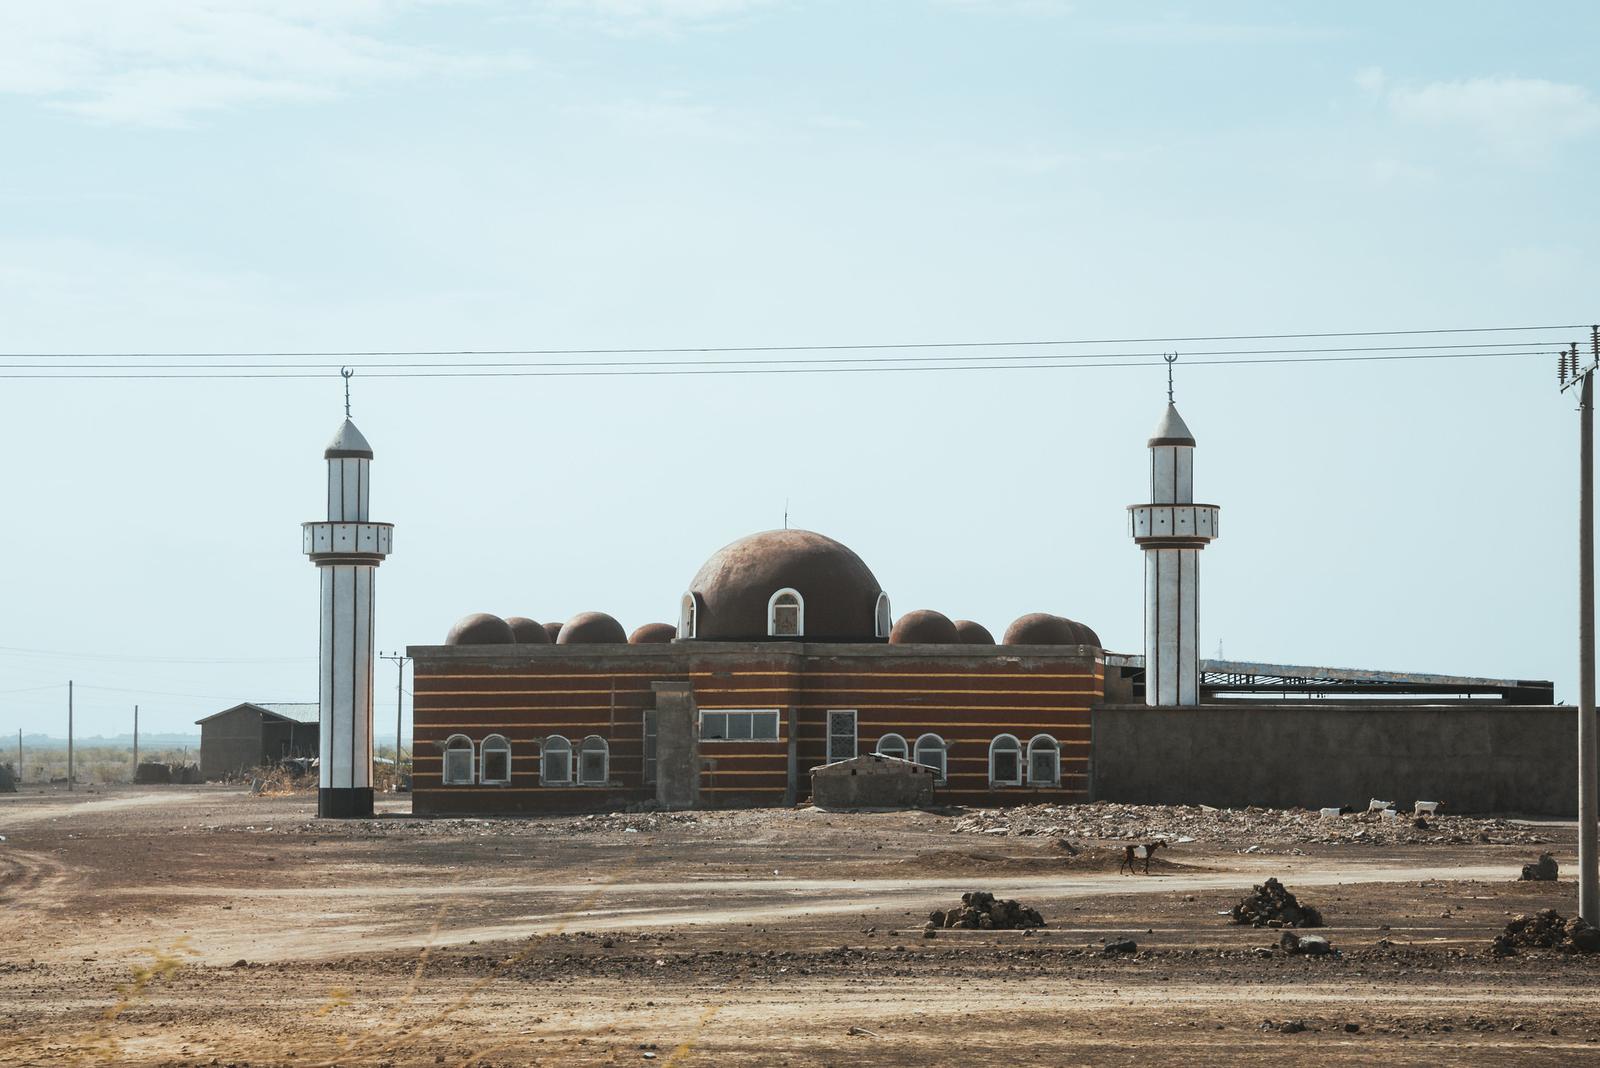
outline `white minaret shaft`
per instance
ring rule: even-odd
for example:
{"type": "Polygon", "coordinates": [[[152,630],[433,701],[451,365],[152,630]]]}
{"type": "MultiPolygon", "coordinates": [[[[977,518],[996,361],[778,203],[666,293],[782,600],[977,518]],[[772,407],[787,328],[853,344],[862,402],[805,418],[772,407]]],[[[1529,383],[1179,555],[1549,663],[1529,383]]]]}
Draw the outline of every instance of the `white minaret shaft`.
{"type": "Polygon", "coordinates": [[[1130,506],[1132,535],[1145,554],[1145,691],[1147,705],[1182,706],[1200,703],[1198,610],[1198,554],[1218,533],[1218,506],[1193,503],[1193,455],[1195,440],[1171,402],[1150,441],[1151,504],[1130,506]]]}
{"type": "Polygon", "coordinates": [[[374,571],[391,550],[393,525],[368,521],[372,449],[348,417],[327,449],[327,521],[303,523],[303,549],[321,572],[320,631],[320,769],[318,815],[324,817],[365,817],[373,814],[372,763],[373,749],[374,571]]]}

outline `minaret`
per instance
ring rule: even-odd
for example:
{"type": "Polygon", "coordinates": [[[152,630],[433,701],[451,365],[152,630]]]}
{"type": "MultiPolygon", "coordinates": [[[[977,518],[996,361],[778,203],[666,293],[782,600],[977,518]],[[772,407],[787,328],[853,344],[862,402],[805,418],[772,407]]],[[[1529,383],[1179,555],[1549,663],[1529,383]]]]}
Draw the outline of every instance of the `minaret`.
{"type": "Polygon", "coordinates": [[[349,418],[347,373],[346,418],[324,454],[327,462],[327,521],[303,523],[303,549],[320,571],[320,768],[318,816],[337,818],[370,817],[373,813],[373,640],[374,570],[391,551],[393,525],[368,521],[371,447],[349,418]]]}
{"type": "Polygon", "coordinates": [[[1151,503],[1130,506],[1132,535],[1145,554],[1145,692],[1147,705],[1183,706],[1199,704],[1198,552],[1218,534],[1218,506],[1193,503],[1193,464],[1194,438],[1172,402],[1169,377],[1169,405],[1149,442],[1151,503]]]}

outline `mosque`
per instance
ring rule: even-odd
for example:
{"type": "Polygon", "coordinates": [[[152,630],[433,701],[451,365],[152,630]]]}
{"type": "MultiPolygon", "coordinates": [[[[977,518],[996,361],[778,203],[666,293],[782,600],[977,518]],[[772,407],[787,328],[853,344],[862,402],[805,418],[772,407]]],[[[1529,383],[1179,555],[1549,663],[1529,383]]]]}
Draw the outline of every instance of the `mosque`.
{"type": "MultiPolygon", "coordinates": [[[[1563,748],[1570,718],[1553,705],[1551,683],[1200,660],[1198,555],[1219,533],[1219,507],[1194,501],[1194,437],[1170,399],[1149,440],[1149,497],[1128,509],[1130,535],[1145,559],[1143,655],[1108,653],[1092,626],[1049,611],[1024,614],[996,637],[980,624],[921,608],[898,615],[869,565],[847,546],[821,533],[787,528],[751,534],[718,549],[686,584],[673,623],[652,622],[629,631],[613,616],[592,610],[558,624],[477,612],[457,621],[441,644],[408,647],[414,662],[413,811],[418,814],[526,814],[605,810],[652,803],[671,808],[793,805],[809,798],[811,768],[875,753],[923,765],[933,773],[937,800],[970,805],[1113,800],[1284,804],[1347,803],[1401,785],[1450,797],[1464,810],[1564,811],[1570,801],[1563,748]],[[1282,759],[1309,747],[1322,754],[1314,761],[1282,759]]],[[[304,549],[322,573],[320,815],[371,815],[373,574],[392,548],[392,527],[368,518],[371,447],[347,418],[328,450],[328,519],[304,525],[304,549]]]]}

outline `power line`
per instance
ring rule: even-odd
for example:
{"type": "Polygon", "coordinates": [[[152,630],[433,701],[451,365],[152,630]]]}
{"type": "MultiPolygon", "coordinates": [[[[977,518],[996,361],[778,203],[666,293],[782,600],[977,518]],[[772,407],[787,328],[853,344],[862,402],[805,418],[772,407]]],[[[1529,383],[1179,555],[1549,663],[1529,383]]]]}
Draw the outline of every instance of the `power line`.
{"type": "Polygon", "coordinates": [[[260,664],[304,662],[316,659],[309,657],[257,657],[235,658],[184,658],[136,655],[79,653],[53,650],[0,646],[0,655],[14,655],[37,656],[56,659],[91,661],[202,665],[260,664]]]}
{"type": "MultiPolygon", "coordinates": [[[[1015,371],[1081,369],[1114,369],[1162,366],[1161,360],[1107,360],[1100,362],[990,363],[938,364],[919,360],[915,365],[885,364],[822,366],[783,360],[784,366],[732,367],[712,364],[695,366],[566,370],[519,368],[480,369],[470,365],[419,371],[380,369],[362,376],[368,379],[504,378],[529,377],[619,377],[876,373],[970,371],[1015,371]]],[[[137,367],[124,372],[73,373],[71,367],[52,373],[14,374],[0,367],[0,380],[108,380],[131,381],[232,380],[321,380],[337,372],[332,367],[325,373],[253,371],[242,373],[219,369],[200,372],[142,373],[137,367]]],[[[1516,357],[1549,356],[1557,351],[1554,347],[1520,351],[1423,352],[1328,356],[1206,359],[1184,359],[1184,367],[1215,366],[1310,364],[1384,361],[1484,359],[1516,357]]],[[[1058,356],[1037,359],[1064,359],[1058,356]]]]}
{"type": "Polygon", "coordinates": [[[3,353],[2,358],[294,358],[298,357],[351,358],[381,356],[620,355],[802,351],[857,351],[910,349],[1028,347],[1126,344],[1168,344],[1223,341],[1289,340],[1303,339],[1491,333],[1586,329],[1588,324],[1556,324],[1544,325],[1256,334],[1080,339],[839,344],[608,348],[469,350],[222,351],[191,352],[3,353]]]}
{"type": "MultiPolygon", "coordinates": [[[[351,364],[357,370],[385,369],[571,367],[595,368],[612,367],[783,365],[798,364],[809,365],[1017,361],[1157,358],[1167,355],[1163,351],[1120,351],[1093,353],[1042,353],[979,355],[860,356],[820,358],[756,358],[721,360],[686,359],[607,361],[407,362],[372,362],[351,364]]],[[[1527,348],[1539,346],[1565,346],[1566,338],[1531,338],[1512,341],[1439,345],[1392,345],[1296,348],[1207,349],[1184,352],[1186,360],[1198,356],[1236,356],[1527,348]]],[[[159,370],[224,370],[229,371],[319,369],[327,372],[333,366],[325,363],[241,363],[237,361],[211,364],[127,363],[0,363],[0,370],[49,369],[60,374],[86,370],[152,371],[159,370]]]]}

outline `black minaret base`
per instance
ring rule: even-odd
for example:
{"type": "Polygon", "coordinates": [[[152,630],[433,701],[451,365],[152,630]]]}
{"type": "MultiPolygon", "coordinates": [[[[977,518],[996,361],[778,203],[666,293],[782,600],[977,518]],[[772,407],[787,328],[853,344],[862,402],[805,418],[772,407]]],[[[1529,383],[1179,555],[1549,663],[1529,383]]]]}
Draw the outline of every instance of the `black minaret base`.
{"type": "Polygon", "coordinates": [[[318,816],[322,818],[371,818],[374,814],[374,792],[371,787],[363,788],[320,788],[318,792],[318,816]]]}

